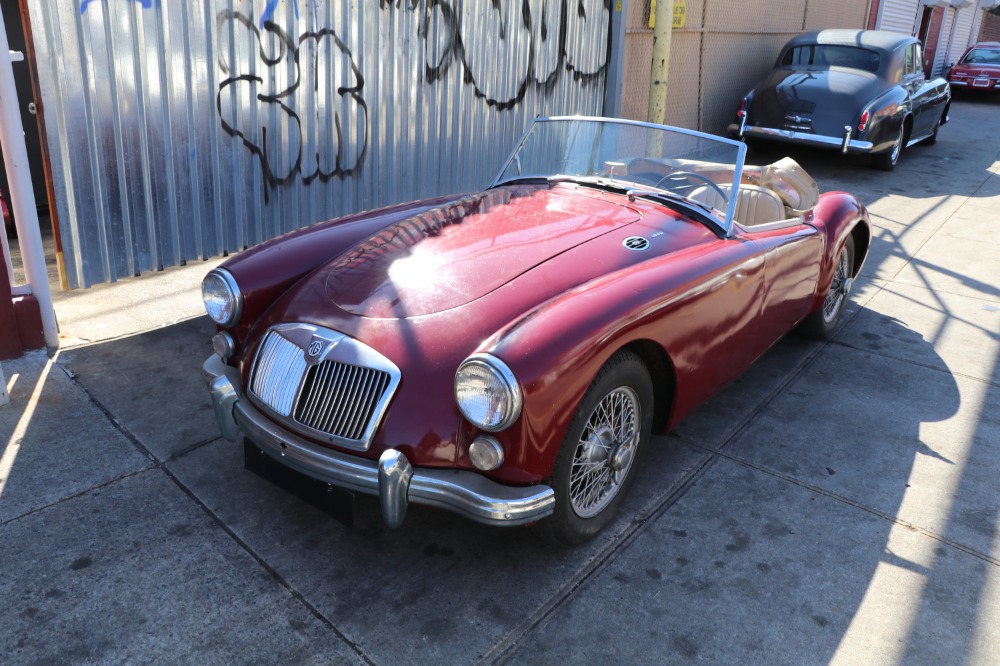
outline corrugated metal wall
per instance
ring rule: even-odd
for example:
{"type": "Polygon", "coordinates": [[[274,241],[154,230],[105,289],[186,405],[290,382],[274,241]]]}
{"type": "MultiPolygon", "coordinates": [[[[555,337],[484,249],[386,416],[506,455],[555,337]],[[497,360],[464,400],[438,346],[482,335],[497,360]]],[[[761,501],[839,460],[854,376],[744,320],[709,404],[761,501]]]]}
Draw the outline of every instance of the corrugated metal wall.
{"type": "Polygon", "coordinates": [[[955,10],[954,25],[954,31],[950,38],[946,66],[956,62],[960,59],[966,49],[974,40],[973,28],[976,15],[983,11],[974,5],[970,7],[955,10]]]}
{"type": "Polygon", "coordinates": [[[956,11],[952,9],[945,9],[944,12],[938,46],[935,56],[933,71],[939,75],[944,75],[950,63],[955,62],[949,59],[949,43],[954,32],[955,24],[956,11]]]}
{"type": "Polygon", "coordinates": [[[969,46],[979,41],[978,37],[980,33],[986,12],[985,10],[978,10],[978,6],[973,13],[974,14],[971,28],[969,36],[969,46]]]}
{"type": "MultiPolygon", "coordinates": [[[[749,3],[744,0],[675,0],[675,4],[683,4],[686,14],[685,27],[672,30],[669,87],[667,118],[669,124],[721,134],[734,117],[739,101],[755,82],[770,71],[781,47],[791,37],[803,31],[831,28],[860,28],[866,25],[870,0],[844,0],[835,3],[828,0],[783,0],[749,3]]],[[[647,112],[653,32],[648,26],[650,0],[632,0],[629,4],[625,52],[625,81],[622,112],[626,118],[645,119],[647,112]]]]}
{"type": "Polygon", "coordinates": [[[884,4],[880,9],[881,13],[879,29],[889,31],[897,32],[908,35],[914,34],[918,13],[921,8],[917,0],[882,0],[884,4]]]}
{"type": "Polygon", "coordinates": [[[961,57],[968,46],[977,41],[980,23],[984,12],[978,5],[956,9],[946,9],[940,37],[940,46],[936,54],[934,70],[939,75],[944,75],[951,64],[956,63],[961,57]]]}
{"type": "Polygon", "coordinates": [[[69,283],[81,287],[237,250],[321,219],[424,196],[475,189],[487,184],[530,119],[537,114],[600,114],[603,103],[612,8],[610,0],[367,0],[208,0],[204,2],[153,0],[28,0],[69,283]]]}

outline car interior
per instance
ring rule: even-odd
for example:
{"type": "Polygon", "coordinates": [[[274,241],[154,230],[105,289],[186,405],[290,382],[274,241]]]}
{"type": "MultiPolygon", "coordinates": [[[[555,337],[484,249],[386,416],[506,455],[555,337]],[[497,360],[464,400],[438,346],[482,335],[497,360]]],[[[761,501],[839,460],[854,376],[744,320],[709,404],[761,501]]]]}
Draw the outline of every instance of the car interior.
{"type": "MultiPolygon", "coordinates": [[[[737,195],[735,221],[743,227],[753,227],[797,218],[817,204],[819,192],[814,179],[793,159],[787,157],[768,165],[744,167],[737,195]]],[[[730,165],[685,159],[653,160],[644,158],[630,163],[628,172],[635,178],[653,182],[654,186],[663,187],[692,200],[698,201],[718,210],[726,210],[734,173],[730,165]],[[702,182],[702,178],[710,180],[712,185],[702,182]]]]}

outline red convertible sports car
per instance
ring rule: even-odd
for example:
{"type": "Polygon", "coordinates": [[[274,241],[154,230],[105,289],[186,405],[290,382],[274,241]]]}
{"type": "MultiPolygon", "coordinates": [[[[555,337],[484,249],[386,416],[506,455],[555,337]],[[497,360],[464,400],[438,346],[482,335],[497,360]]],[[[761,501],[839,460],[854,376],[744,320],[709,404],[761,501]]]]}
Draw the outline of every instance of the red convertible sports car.
{"type": "Polygon", "coordinates": [[[651,433],[664,432],[737,376],[791,329],[822,339],[833,331],[872,238],[867,210],[854,196],[840,192],[819,194],[815,182],[792,160],[745,169],[743,143],[696,132],[624,120],[565,117],[535,119],[492,185],[484,191],[389,207],[318,224],[241,253],[207,275],[202,286],[206,310],[220,328],[204,367],[221,431],[228,439],[244,442],[247,466],[296,490],[315,483],[349,512],[356,492],[379,496],[385,523],[400,525],[409,504],[437,506],[493,526],[537,523],[560,543],[577,543],[592,537],[611,520],[648,452],[651,433]]]}

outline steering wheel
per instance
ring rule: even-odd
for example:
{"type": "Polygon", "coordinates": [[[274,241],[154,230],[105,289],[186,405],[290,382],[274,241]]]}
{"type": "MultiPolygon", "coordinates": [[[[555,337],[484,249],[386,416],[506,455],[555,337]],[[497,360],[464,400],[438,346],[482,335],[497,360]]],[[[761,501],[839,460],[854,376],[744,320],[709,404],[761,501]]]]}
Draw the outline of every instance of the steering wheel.
{"type": "Polygon", "coordinates": [[[661,178],[653,187],[659,188],[664,181],[682,178],[693,178],[701,181],[716,191],[724,200],[728,202],[729,198],[719,186],[719,185],[707,177],[699,173],[687,171],[675,171],[661,178]]]}

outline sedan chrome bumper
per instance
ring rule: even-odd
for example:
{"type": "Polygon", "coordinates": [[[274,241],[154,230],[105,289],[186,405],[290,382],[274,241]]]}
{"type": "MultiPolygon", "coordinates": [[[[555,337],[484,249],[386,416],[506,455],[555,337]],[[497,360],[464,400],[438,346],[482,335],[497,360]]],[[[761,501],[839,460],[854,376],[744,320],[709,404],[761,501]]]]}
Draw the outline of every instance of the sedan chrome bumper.
{"type": "Polygon", "coordinates": [[[874,149],[874,143],[850,138],[850,131],[844,136],[827,136],[798,131],[748,125],[731,124],[728,128],[730,134],[742,138],[789,142],[822,148],[839,149],[844,153],[859,153],[863,154],[872,153],[874,149]]]}
{"type": "Polygon", "coordinates": [[[276,425],[253,407],[241,392],[238,371],[225,364],[218,355],[211,355],[203,365],[203,374],[207,380],[220,430],[228,440],[237,441],[242,434],[276,461],[305,475],[344,489],[379,496],[384,520],[389,527],[398,527],[402,522],[409,503],[440,507],[482,523],[497,525],[520,525],[536,521],[552,514],[555,502],[554,491],[546,485],[519,487],[501,485],[473,471],[448,469],[413,468],[402,452],[392,449],[385,450],[378,461],[339,452],[306,440],[276,425]]]}

